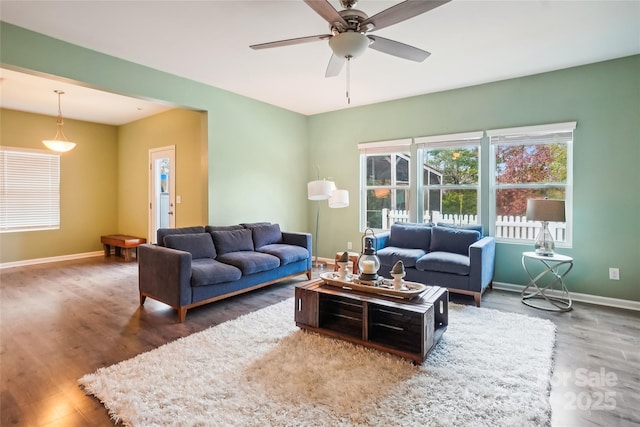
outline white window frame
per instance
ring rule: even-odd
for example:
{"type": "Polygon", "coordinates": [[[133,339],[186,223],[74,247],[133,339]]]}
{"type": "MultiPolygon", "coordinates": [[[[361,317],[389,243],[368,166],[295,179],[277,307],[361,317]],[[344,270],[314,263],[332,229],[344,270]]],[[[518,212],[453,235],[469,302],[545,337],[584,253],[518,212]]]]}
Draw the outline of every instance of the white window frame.
{"type": "Polygon", "coordinates": [[[60,155],[51,151],[0,146],[0,233],[60,229],[60,155]]]}
{"type": "MultiPolygon", "coordinates": [[[[574,132],[577,122],[568,122],[509,128],[488,130],[487,134],[491,148],[490,153],[490,213],[489,226],[491,235],[496,236],[497,202],[497,189],[520,188],[529,188],[536,189],[564,187],[565,191],[565,213],[566,219],[565,224],[566,228],[564,241],[556,241],[556,246],[570,248],[572,243],[573,218],[572,214],[573,198],[573,152],[574,132]],[[565,133],[571,132],[570,140],[564,141],[567,145],[567,178],[566,183],[543,183],[521,184],[496,184],[496,154],[495,149],[496,145],[509,143],[526,145],[537,144],[543,144],[548,140],[549,135],[557,133],[565,133]],[[508,137],[511,141],[501,140],[508,137]]],[[[535,235],[529,239],[496,237],[496,241],[504,243],[527,244],[535,241],[535,235]]]]}
{"type": "Polygon", "coordinates": [[[418,183],[418,201],[419,213],[418,220],[421,222],[426,222],[430,220],[429,213],[425,208],[424,201],[424,191],[429,190],[476,190],[477,196],[477,205],[476,209],[477,215],[477,224],[482,224],[481,219],[481,184],[482,174],[481,167],[482,163],[481,159],[482,139],[484,135],[484,131],[474,131],[470,132],[430,136],[420,137],[415,139],[417,150],[418,183]],[[478,182],[474,184],[455,185],[451,184],[429,185],[423,182],[424,175],[422,170],[425,160],[424,155],[430,149],[446,149],[463,148],[465,147],[477,147],[478,151],[478,182]]]}
{"type": "MultiPolygon", "coordinates": [[[[367,194],[368,190],[382,189],[394,191],[395,190],[406,190],[411,194],[412,187],[411,170],[413,169],[411,156],[408,160],[409,184],[400,186],[394,184],[386,186],[367,186],[367,158],[371,156],[396,155],[403,153],[411,153],[411,149],[412,139],[398,139],[394,140],[371,142],[357,144],[360,151],[360,230],[363,231],[367,226],[367,194]]],[[[394,182],[396,175],[392,168],[391,178],[394,182]]],[[[406,203],[411,206],[411,199],[406,203]]]]}

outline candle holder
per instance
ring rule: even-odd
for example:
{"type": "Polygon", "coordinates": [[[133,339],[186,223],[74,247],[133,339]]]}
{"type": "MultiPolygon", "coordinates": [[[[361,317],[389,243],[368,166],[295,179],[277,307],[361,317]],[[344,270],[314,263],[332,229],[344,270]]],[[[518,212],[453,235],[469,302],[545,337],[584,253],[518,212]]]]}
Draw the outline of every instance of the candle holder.
{"type": "Polygon", "coordinates": [[[358,265],[360,272],[359,279],[363,281],[375,281],[379,278],[377,273],[380,267],[380,261],[376,254],[376,250],[373,246],[377,247],[377,239],[372,229],[368,228],[362,237],[362,245],[363,249],[358,261],[358,265]]]}

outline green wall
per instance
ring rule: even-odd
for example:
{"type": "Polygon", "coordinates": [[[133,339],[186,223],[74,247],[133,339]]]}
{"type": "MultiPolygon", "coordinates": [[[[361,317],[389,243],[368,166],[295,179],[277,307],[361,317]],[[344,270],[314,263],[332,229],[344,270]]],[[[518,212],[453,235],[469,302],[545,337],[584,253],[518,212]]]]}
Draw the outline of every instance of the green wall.
{"type": "MultiPolygon", "coordinates": [[[[65,135],[78,144],[73,150],[62,154],[60,162],[61,172],[60,194],[61,216],[60,230],[53,230],[6,233],[0,234],[0,262],[4,263],[30,259],[47,258],[101,250],[100,235],[114,233],[117,229],[117,171],[115,167],[117,163],[117,127],[74,120],[65,118],[64,125],[65,135]]],[[[56,130],[56,117],[2,109],[0,113],[0,138],[2,146],[7,146],[46,150],[41,141],[54,135],[56,130]]]]}
{"type": "MultiPolygon", "coordinates": [[[[639,231],[640,177],[634,172],[640,158],[640,129],[638,122],[640,103],[640,56],[627,58],[527,77],[307,117],[215,88],[72,45],[5,23],[0,23],[0,56],[3,66],[63,77],[105,90],[159,100],[206,113],[207,167],[207,223],[228,224],[246,221],[278,221],[284,229],[313,231],[315,227],[315,204],[306,199],[305,182],[315,178],[317,165],[323,177],[332,177],[340,187],[350,190],[351,206],[344,209],[331,209],[321,202],[320,256],[330,257],[352,240],[355,250],[360,250],[359,209],[359,157],[356,145],[361,142],[577,120],[574,150],[574,247],[561,251],[575,258],[575,268],[566,278],[570,291],[640,301],[639,231]],[[621,281],[608,281],[608,267],[620,267],[621,281]]],[[[520,253],[530,247],[516,244],[499,244],[496,281],[517,284],[527,280],[520,264],[520,253]]],[[[488,213],[488,200],[485,194],[480,209],[484,216],[488,213]]],[[[123,217],[122,226],[137,228],[141,226],[123,217]]],[[[485,139],[482,158],[487,159],[487,144],[485,139]]]]}
{"type": "Polygon", "coordinates": [[[0,57],[3,66],[25,72],[36,72],[67,79],[104,90],[170,103],[177,107],[184,107],[208,113],[206,125],[208,179],[208,224],[230,224],[239,222],[260,221],[279,222],[284,230],[307,230],[307,209],[305,184],[308,180],[307,118],[302,115],[206,85],[63,42],[1,21],[0,26],[0,57]]]}
{"type": "MultiPolygon", "coordinates": [[[[558,251],[574,257],[574,270],[565,278],[570,291],[602,296],[640,301],[640,196],[640,176],[636,172],[640,158],[640,55],[626,58],[521,78],[312,116],[309,120],[310,166],[319,165],[323,176],[332,176],[340,187],[347,187],[351,196],[351,207],[335,211],[322,204],[320,231],[320,254],[326,257],[346,248],[347,241],[353,241],[355,249],[360,250],[359,212],[359,154],[356,143],[362,142],[571,121],[578,121],[574,136],[574,231],[572,248],[563,248],[558,251]],[[609,281],[608,267],[620,267],[620,281],[609,281]]],[[[531,247],[515,244],[498,244],[495,281],[513,284],[525,284],[527,279],[520,262],[521,253],[531,247]]],[[[488,141],[485,137],[482,147],[483,152],[482,179],[488,180],[488,141]]],[[[481,213],[488,216],[488,194],[485,190],[481,203],[481,213]]],[[[310,211],[308,219],[312,225],[316,218],[310,211]]]]}

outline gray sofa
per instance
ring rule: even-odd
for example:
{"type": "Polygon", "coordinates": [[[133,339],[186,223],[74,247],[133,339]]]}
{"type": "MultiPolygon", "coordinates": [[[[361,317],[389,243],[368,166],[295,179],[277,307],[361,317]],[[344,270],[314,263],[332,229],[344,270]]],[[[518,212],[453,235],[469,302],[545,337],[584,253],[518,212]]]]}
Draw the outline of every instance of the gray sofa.
{"type": "Polygon", "coordinates": [[[157,244],[144,244],[138,247],[138,260],[140,304],[144,304],[146,296],[165,303],[177,309],[179,322],[184,322],[188,309],[278,282],[302,274],[311,280],[311,235],[307,233],[282,232],[278,224],[261,223],[226,226],[200,226],[157,230],[157,244]]]}
{"type": "Polygon", "coordinates": [[[457,227],[442,223],[432,224],[396,223],[391,226],[389,230],[377,236],[377,254],[381,263],[379,274],[390,278],[390,270],[397,261],[402,260],[404,264],[406,273],[405,280],[448,288],[452,292],[473,295],[476,306],[480,306],[481,297],[487,287],[491,286],[494,273],[495,251],[495,238],[482,235],[482,225],[457,227]]]}

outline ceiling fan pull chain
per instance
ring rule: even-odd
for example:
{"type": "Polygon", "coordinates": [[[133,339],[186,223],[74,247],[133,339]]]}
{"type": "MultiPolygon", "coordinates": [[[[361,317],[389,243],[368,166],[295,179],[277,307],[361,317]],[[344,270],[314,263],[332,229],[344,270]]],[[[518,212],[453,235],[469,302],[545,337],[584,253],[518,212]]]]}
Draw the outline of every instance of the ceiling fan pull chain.
{"type": "Polygon", "coordinates": [[[349,105],[350,103],[350,62],[351,58],[349,55],[347,58],[346,77],[347,81],[346,82],[346,95],[348,103],[349,105]]]}

